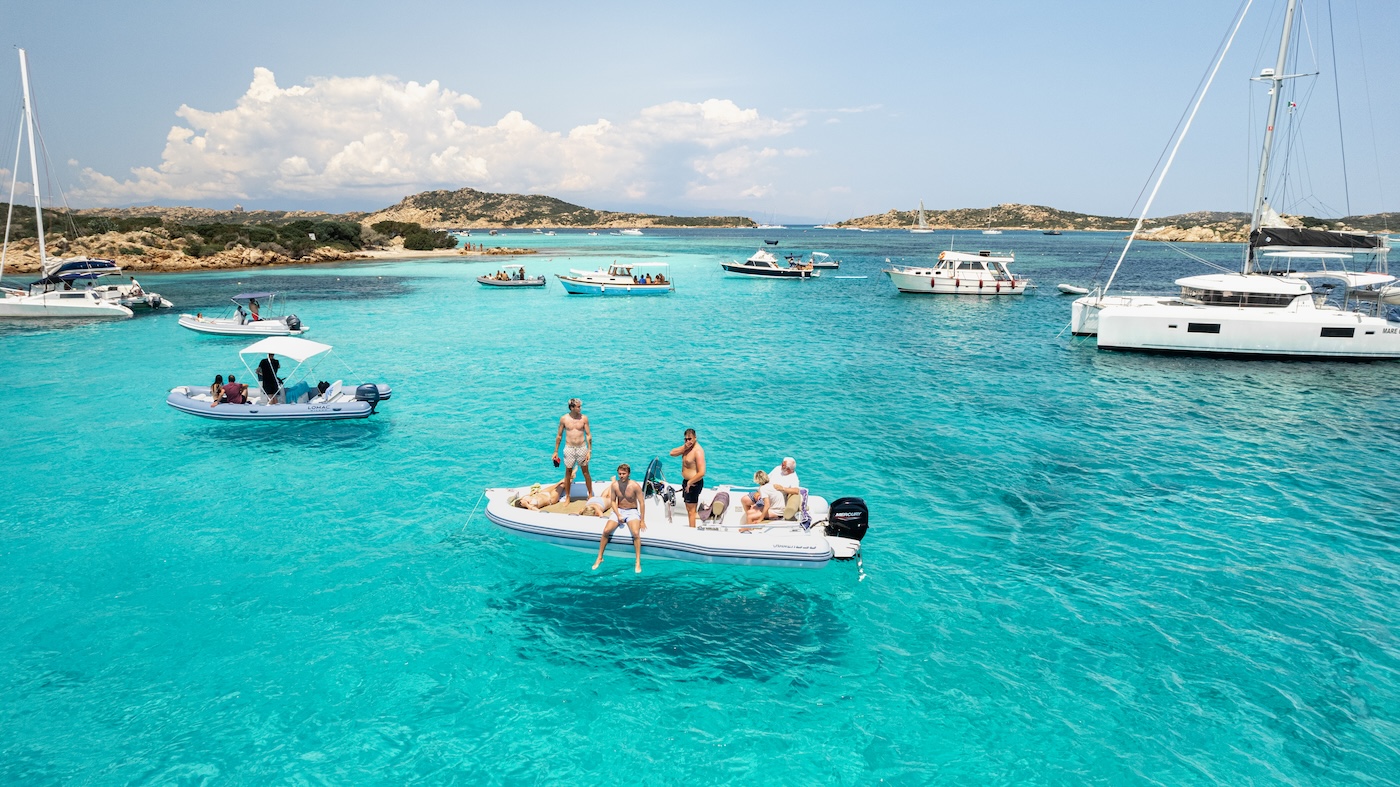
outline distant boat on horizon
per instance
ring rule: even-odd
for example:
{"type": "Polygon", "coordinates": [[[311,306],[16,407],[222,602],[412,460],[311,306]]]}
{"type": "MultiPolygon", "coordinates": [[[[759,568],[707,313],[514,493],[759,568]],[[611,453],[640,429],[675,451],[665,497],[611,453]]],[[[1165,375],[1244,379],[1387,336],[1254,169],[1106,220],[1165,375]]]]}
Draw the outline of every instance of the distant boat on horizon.
{"type": "Polygon", "coordinates": [[[928,226],[926,219],[924,204],[922,200],[920,200],[917,218],[917,226],[909,231],[914,234],[928,234],[935,231],[928,226]]]}

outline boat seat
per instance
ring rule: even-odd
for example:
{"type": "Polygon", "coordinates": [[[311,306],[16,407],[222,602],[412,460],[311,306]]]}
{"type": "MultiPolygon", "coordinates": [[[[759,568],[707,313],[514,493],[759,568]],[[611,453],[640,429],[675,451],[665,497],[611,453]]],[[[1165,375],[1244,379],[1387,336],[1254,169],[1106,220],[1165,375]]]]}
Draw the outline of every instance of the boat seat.
{"type": "Polygon", "coordinates": [[[562,501],[542,508],[541,511],[552,513],[557,513],[575,515],[581,514],[582,511],[587,504],[586,500],[574,500],[566,503],[562,501]]]}

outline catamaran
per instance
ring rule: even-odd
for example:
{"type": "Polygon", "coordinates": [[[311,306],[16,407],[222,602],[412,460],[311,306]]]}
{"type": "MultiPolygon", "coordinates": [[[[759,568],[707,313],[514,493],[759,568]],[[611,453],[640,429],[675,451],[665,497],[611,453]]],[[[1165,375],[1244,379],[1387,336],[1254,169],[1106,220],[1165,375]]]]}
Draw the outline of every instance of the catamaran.
{"type": "Polygon", "coordinates": [[[1382,316],[1385,288],[1396,279],[1385,270],[1389,243],[1386,235],[1288,227],[1268,203],[1269,172],[1278,112],[1285,82],[1297,76],[1286,73],[1297,0],[1288,0],[1276,64],[1252,79],[1269,85],[1269,104],[1248,239],[1241,271],[1190,276],[1176,280],[1179,296],[1108,296],[1108,291],[1148,211],[1210,83],[1206,83],[1104,288],[1074,301],[1070,329],[1076,336],[1095,336],[1099,349],[1249,358],[1326,359],[1363,360],[1400,359],[1400,315],[1382,316]],[[1329,302],[1327,290],[1314,291],[1312,280],[1333,280],[1340,283],[1340,303],[1329,302]],[[1298,273],[1292,266],[1312,263],[1317,269],[1298,273]]]}
{"type": "MultiPolygon", "coordinates": [[[[72,282],[120,272],[113,261],[82,258],[67,260],[48,256],[44,226],[39,171],[36,151],[33,109],[26,50],[19,49],[23,100],[22,111],[22,132],[27,138],[33,190],[41,278],[24,289],[0,286],[0,318],[82,318],[107,317],[124,318],[133,316],[132,310],[119,302],[105,298],[90,288],[74,288],[72,282]]],[[[17,145],[4,241],[0,249],[0,275],[2,275],[7,252],[19,166],[19,149],[17,145]]]]}

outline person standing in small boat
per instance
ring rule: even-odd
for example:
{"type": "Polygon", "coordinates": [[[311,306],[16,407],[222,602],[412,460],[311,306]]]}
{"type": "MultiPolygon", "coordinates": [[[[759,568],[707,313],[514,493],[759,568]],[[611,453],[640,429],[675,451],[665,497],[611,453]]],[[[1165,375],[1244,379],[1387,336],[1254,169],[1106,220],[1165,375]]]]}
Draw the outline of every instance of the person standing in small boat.
{"type": "Polygon", "coordinates": [[[277,376],[277,372],[280,367],[280,362],[276,360],[273,353],[268,353],[265,359],[260,361],[257,368],[257,374],[261,383],[261,389],[267,396],[269,404],[277,404],[278,393],[280,388],[280,382],[277,376]]]}
{"type": "Polygon", "coordinates": [[[606,495],[609,505],[611,517],[604,527],[597,557],[592,567],[595,571],[603,560],[604,552],[613,532],[622,524],[626,524],[632,535],[635,553],[634,573],[641,573],[641,540],[640,535],[646,528],[644,517],[644,503],[641,485],[630,479],[630,466],[624,463],[617,467],[617,479],[610,484],[606,495]]]}
{"type": "Polygon", "coordinates": [[[670,456],[682,456],[683,498],[688,513],[689,527],[695,528],[699,497],[703,489],[706,466],[704,449],[698,444],[696,432],[693,428],[686,428],[683,445],[670,451],[670,456]]]}
{"type": "Polygon", "coordinates": [[[563,462],[565,467],[565,502],[570,502],[575,468],[581,468],[585,481],[588,498],[594,496],[589,465],[592,444],[591,427],[588,417],[581,413],[581,401],[577,398],[571,398],[568,403],[568,412],[560,418],[556,438],[556,445],[552,461],[557,468],[560,463],[560,442],[564,442],[563,462]]]}

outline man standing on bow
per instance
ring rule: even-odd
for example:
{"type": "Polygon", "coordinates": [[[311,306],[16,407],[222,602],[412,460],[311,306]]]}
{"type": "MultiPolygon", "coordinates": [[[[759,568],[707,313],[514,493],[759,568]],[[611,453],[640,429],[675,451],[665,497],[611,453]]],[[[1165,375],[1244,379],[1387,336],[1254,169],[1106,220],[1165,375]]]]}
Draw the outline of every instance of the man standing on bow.
{"type": "Polygon", "coordinates": [[[571,398],[568,403],[568,412],[559,419],[555,450],[552,461],[557,468],[560,463],[560,442],[564,442],[563,462],[566,469],[564,479],[565,488],[564,497],[565,503],[570,502],[575,468],[580,466],[584,476],[588,498],[593,497],[593,490],[589,464],[591,457],[592,439],[589,418],[581,413],[581,401],[577,398],[571,398]]]}

